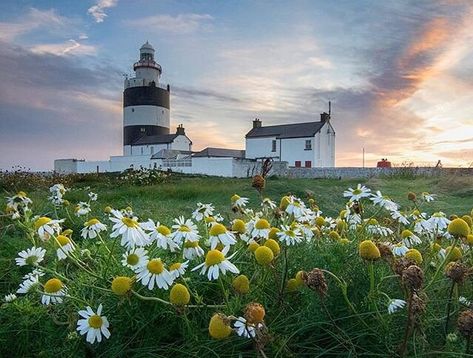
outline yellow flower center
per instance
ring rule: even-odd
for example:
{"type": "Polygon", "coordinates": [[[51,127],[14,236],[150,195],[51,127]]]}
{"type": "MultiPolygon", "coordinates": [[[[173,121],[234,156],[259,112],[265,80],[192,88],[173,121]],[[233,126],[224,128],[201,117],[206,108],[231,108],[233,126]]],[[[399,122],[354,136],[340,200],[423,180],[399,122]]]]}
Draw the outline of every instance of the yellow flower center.
{"type": "Polygon", "coordinates": [[[255,224],[255,228],[259,230],[266,229],[270,229],[270,225],[268,221],[265,219],[259,219],[255,224]]]}
{"type": "Polygon", "coordinates": [[[164,236],[168,236],[171,232],[169,228],[167,226],[161,225],[157,228],[158,233],[159,233],[164,236]]]}
{"type": "Polygon", "coordinates": [[[217,339],[222,339],[226,338],[231,334],[232,330],[228,323],[226,323],[223,316],[219,314],[215,313],[212,317],[209,324],[209,333],[212,338],[217,339]]]}
{"type": "Polygon", "coordinates": [[[241,294],[245,294],[249,292],[249,285],[250,285],[248,277],[244,275],[240,275],[233,280],[232,285],[236,292],[237,292],[241,294]]]}
{"type": "Polygon", "coordinates": [[[89,317],[88,322],[90,326],[91,327],[97,329],[102,327],[103,321],[101,317],[97,315],[93,315],[89,317]]]}
{"type": "Polygon", "coordinates": [[[260,265],[267,265],[271,263],[274,258],[274,254],[273,252],[269,247],[265,246],[260,246],[255,250],[255,254],[256,260],[260,265]]]}
{"type": "Polygon", "coordinates": [[[163,272],[164,268],[164,266],[161,260],[162,259],[153,259],[148,262],[147,267],[151,274],[160,274],[163,272]]]}
{"type": "Polygon", "coordinates": [[[66,229],[66,230],[62,232],[62,235],[67,236],[67,235],[71,235],[73,232],[74,231],[70,229],[66,229]]]}
{"type": "Polygon", "coordinates": [[[405,229],[407,230],[403,230],[401,234],[401,236],[403,239],[408,238],[414,235],[413,234],[410,230],[405,229]]]}
{"type": "Polygon", "coordinates": [[[211,250],[207,253],[205,261],[206,266],[210,266],[218,264],[224,261],[225,257],[224,257],[223,253],[218,250],[211,250]]]}
{"type": "Polygon", "coordinates": [[[191,232],[191,230],[188,226],[184,225],[181,225],[179,229],[179,231],[184,232],[191,232]]]}
{"type": "Polygon", "coordinates": [[[231,200],[233,203],[240,199],[241,197],[239,195],[235,194],[231,197],[231,200]]]}
{"type": "Polygon", "coordinates": [[[410,249],[406,252],[405,257],[414,261],[419,265],[423,262],[423,259],[421,253],[416,249],[410,249]]]}
{"type": "Polygon", "coordinates": [[[122,218],[122,221],[127,227],[132,228],[137,228],[139,225],[137,221],[127,217],[123,217],[125,218],[122,218]]]}
{"type": "Polygon", "coordinates": [[[42,226],[50,222],[51,220],[50,218],[46,217],[41,217],[37,219],[34,224],[36,230],[40,228],[42,226]]]}
{"type": "Polygon", "coordinates": [[[47,293],[55,293],[61,290],[63,286],[62,282],[58,279],[56,278],[52,278],[45,283],[44,287],[44,291],[47,293]]]}
{"type": "Polygon", "coordinates": [[[264,247],[265,246],[271,249],[271,250],[275,256],[279,255],[280,251],[280,247],[277,241],[273,239],[269,239],[264,243],[264,247]]]}
{"type": "Polygon", "coordinates": [[[205,223],[209,224],[210,223],[215,222],[215,219],[214,218],[209,216],[210,217],[207,217],[204,219],[205,223]]]}
{"type": "Polygon", "coordinates": [[[101,222],[98,219],[94,218],[92,219],[91,219],[85,223],[85,226],[90,226],[95,225],[101,222]]]}
{"type": "Polygon", "coordinates": [[[354,189],[353,192],[354,195],[358,195],[362,193],[362,190],[357,188],[358,189],[354,189]]]}
{"type": "Polygon", "coordinates": [[[223,234],[227,232],[227,230],[224,225],[220,224],[216,223],[218,224],[214,224],[210,230],[210,236],[217,236],[223,234]]]}
{"type": "Polygon", "coordinates": [[[138,264],[139,260],[139,256],[136,254],[134,253],[127,256],[127,262],[128,264],[133,266],[137,264],[138,264]]]}
{"type": "Polygon", "coordinates": [[[112,291],[117,295],[121,296],[124,295],[130,291],[132,286],[132,279],[128,277],[122,276],[118,276],[113,279],[111,287],[112,291]]]}
{"type": "Polygon", "coordinates": [[[359,254],[363,259],[368,260],[375,260],[379,258],[380,258],[380,252],[378,248],[374,243],[373,241],[369,240],[364,240],[366,241],[362,241],[359,245],[359,254]]]}
{"type": "Polygon", "coordinates": [[[460,218],[457,218],[452,221],[449,224],[447,229],[448,233],[456,237],[464,237],[466,238],[470,232],[470,228],[468,224],[464,220],[460,218]]]}
{"type": "Polygon", "coordinates": [[[174,262],[171,266],[170,264],[169,270],[172,271],[177,270],[181,268],[182,264],[178,262],[175,263],[174,262]]]}
{"type": "Polygon", "coordinates": [[[278,238],[277,233],[281,231],[278,228],[274,227],[273,226],[270,230],[269,235],[268,233],[268,238],[271,239],[276,240],[278,238]]]}
{"type": "Polygon", "coordinates": [[[322,227],[325,223],[325,221],[324,217],[320,216],[316,218],[315,222],[318,227],[322,227]]]}
{"type": "Polygon", "coordinates": [[[184,246],[186,248],[195,248],[199,247],[199,242],[197,241],[185,241],[184,246]]]}
{"type": "Polygon", "coordinates": [[[237,232],[241,234],[244,234],[246,231],[246,226],[243,220],[237,219],[233,221],[232,230],[237,232]]]}
{"type": "Polygon", "coordinates": [[[24,191],[20,191],[16,194],[20,197],[26,197],[27,195],[24,191]]]}
{"type": "Polygon", "coordinates": [[[38,257],[34,255],[30,256],[24,261],[29,265],[33,265],[37,263],[38,257]]]}
{"type": "Polygon", "coordinates": [[[57,240],[60,245],[60,246],[64,246],[68,244],[69,242],[70,244],[70,239],[67,237],[63,235],[58,235],[57,238],[57,240]]]}
{"type": "Polygon", "coordinates": [[[290,198],[287,196],[285,196],[281,198],[280,204],[280,208],[281,210],[285,210],[289,204],[290,202],[290,198]]]}

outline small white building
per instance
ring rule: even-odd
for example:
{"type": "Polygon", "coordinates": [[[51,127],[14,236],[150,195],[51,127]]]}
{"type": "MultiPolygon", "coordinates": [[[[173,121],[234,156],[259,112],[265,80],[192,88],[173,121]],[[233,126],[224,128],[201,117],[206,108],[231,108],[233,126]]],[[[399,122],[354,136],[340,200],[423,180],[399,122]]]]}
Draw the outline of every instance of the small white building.
{"type": "Polygon", "coordinates": [[[246,158],[251,159],[274,158],[275,161],[286,161],[290,167],[335,167],[335,132],[330,122],[330,114],[326,113],[321,113],[321,121],[269,126],[263,126],[261,121],[258,119],[253,120],[253,127],[246,135],[246,158]]]}

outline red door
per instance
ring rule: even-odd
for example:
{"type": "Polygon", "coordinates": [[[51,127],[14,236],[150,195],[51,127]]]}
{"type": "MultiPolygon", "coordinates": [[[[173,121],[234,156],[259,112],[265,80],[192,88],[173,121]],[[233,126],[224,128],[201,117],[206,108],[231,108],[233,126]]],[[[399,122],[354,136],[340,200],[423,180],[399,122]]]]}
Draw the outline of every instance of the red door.
{"type": "Polygon", "coordinates": [[[301,167],[301,161],[295,161],[295,167],[301,167]]]}
{"type": "Polygon", "coordinates": [[[311,168],[311,161],[305,161],[305,167],[307,168],[311,168]]]}

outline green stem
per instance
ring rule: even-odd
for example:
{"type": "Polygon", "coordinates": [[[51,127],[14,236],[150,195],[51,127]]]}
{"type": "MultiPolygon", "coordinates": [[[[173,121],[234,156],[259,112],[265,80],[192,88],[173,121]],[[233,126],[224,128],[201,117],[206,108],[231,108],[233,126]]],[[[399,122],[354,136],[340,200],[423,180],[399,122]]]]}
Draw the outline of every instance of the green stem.
{"type": "Polygon", "coordinates": [[[440,272],[443,268],[447,262],[457,244],[457,238],[455,238],[453,242],[453,244],[449,252],[445,257],[440,265],[437,269],[434,275],[429,283],[425,286],[424,290],[427,290],[435,280],[440,272]]]}
{"type": "Polygon", "coordinates": [[[448,331],[448,329],[450,318],[450,314],[452,301],[452,297],[455,286],[455,282],[452,282],[451,289],[450,287],[448,300],[447,302],[446,319],[444,331],[444,344],[445,344],[448,331]]]}

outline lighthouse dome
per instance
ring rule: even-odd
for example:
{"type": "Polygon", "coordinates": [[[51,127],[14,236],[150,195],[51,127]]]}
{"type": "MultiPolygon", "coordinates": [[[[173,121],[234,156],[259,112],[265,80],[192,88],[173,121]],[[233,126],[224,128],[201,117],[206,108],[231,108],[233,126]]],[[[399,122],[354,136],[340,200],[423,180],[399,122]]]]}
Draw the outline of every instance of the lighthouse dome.
{"type": "Polygon", "coordinates": [[[152,45],[147,41],[145,44],[144,43],[140,49],[140,51],[145,51],[143,50],[152,51],[154,52],[154,49],[152,45]]]}

